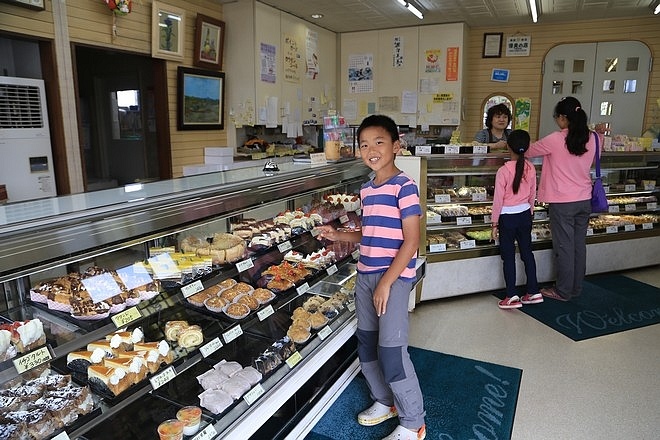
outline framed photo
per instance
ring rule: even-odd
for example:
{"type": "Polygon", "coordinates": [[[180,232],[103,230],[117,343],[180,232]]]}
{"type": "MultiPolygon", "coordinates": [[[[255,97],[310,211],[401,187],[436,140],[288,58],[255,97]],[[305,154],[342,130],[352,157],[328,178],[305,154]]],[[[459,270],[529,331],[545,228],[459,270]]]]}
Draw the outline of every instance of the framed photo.
{"type": "Polygon", "coordinates": [[[223,49],[225,30],[225,22],[201,14],[197,14],[196,21],[193,62],[194,65],[201,68],[206,68],[218,70],[222,70],[223,49]]]}
{"type": "Polygon", "coordinates": [[[39,10],[45,10],[44,0],[1,0],[1,1],[19,6],[25,7],[30,9],[39,10]]]}
{"type": "Polygon", "coordinates": [[[483,47],[482,58],[500,58],[502,53],[502,45],[503,33],[484,33],[484,40],[483,47]]]}
{"type": "Polygon", "coordinates": [[[183,9],[171,6],[157,1],[152,1],[152,56],[154,57],[177,61],[183,61],[184,56],[185,26],[185,12],[183,9]]]}
{"type": "Polygon", "coordinates": [[[220,130],[224,129],[224,104],[225,74],[221,72],[190,68],[178,67],[177,108],[177,124],[179,130],[210,130],[215,129],[220,130]]]}

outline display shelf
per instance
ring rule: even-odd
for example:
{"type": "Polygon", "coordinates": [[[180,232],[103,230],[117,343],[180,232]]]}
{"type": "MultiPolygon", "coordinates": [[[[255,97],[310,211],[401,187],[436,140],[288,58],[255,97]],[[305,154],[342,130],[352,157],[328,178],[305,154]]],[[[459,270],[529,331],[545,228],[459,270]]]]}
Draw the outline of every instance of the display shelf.
{"type": "MultiPolygon", "coordinates": [[[[227,278],[254,283],[258,275],[239,266],[247,259],[259,270],[281,261],[288,248],[307,253],[324,245],[308,232],[292,237],[286,246],[246,254],[245,258],[230,264],[214,265],[212,271],[197,279],[162,281],[163,291],[156,297],[133,306],[138,313],[127,321],[112,321],[112,316],[93,323],[76,321],[68,313],[53,311],[30,302],[29,289],[40,281],[57,278],[75,272],[82,274],[87,267],[99,266],[117,270],[127,264],[149,259],[151,249],[176,244],[186,234],[194,232],[207,237],[216,232],[229,231],[231,220],[244,217],[272,218],[279,212],[310,207],[331,193],[356,193],[368,176],[368,169],[356,161],[317,167],[302,165],[285,166],[275,176],[265,176],[261,170],[222,173],[148,184],[129,195],[127,189],[54,199],[48,202],[39,216],[29,212],[34,203],[0,207],[0,233],[3,237],[0,249],[0,285],[8,304],[16,302],[22,305],[1,313],[11,321],[38,318],[44,322],[54,357],[52,366],[61,369],[68,354],[121,328],[143,327],[150,340],[162,339],[166,320],[186,319],[193,323],[203,323],[204,345],[219,339],[222,345],[214,354],[241,352],[241,338],[226,340],[223,335],[240,325],[242,334],[271,344],[281,333],[275,319],[289,320],[293,306],[313,294],[313,285],[323,282],[345,283],[349,279],[356,254],[349,251],[329,269],[322,269],[304,281],[306,289],[294,288],[277,295],[272,304],[274,314],[261,316],[254,314],[240,322],[186,307],[184,294],[189,286],[203,290],[227,278]]],[[[264,393],[246,408],[247,402],[241,400],[229,413],[212,419],[218,432],[254,432],[277,410],[282,398],[288,398],[345,343],[356,329],[353,310],[345,310],[322,331],[314,332],[312,338],[298,349],[302,359],[295,366],[282,368],[265,378],[264,393]],[[250,414],[249,420],[244,418],[244,411],[250,414]]],[[[100,432],[111,432],[116,421],[130,416],[130,409],[142,401],[162,394],[163,388],[155,390],[148,379],[115,401],[101,401],[100,414],[68,433],[70,438],[80,438],[100,432]]],[[[187,378],[208,361],[199,348],[179,353],[172,366],[175,378],[187,378]]],[[[10,361],[0,364],[0,383],[9,382],[18,375],[10,361]]],[[[243,352],[247,366],[258,353],[243,352]]],[[[156,423],[151,431],[144,431],[145,438],[154,438],[156,423]]],[[[170,368],[163,365],[156,375],[170,368]]],[[[171,395],[164,398],[175,403],[171,395]]]]}

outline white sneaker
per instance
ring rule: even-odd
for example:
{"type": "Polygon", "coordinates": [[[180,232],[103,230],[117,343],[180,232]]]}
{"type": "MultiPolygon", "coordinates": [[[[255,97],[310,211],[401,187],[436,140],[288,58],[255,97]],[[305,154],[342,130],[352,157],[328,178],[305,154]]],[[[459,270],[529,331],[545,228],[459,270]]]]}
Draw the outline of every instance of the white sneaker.
{"type": "Polygon", "coordinates": [[[358,414],[358,424],[365,426],[373,426],[379,424],[388,419],[399,416],[395,406],[387,406],[378,402],[374,402],[371,406],[358,414]]]}
{"type": "Polygon", "coordinates": [[[398,425],[396,429],[388,436],[383,438],[382,440],[421,440],[425,439],[426,435],[426,430],[424,425],[416,432],[410,430],[400,425],[398,425]]]}

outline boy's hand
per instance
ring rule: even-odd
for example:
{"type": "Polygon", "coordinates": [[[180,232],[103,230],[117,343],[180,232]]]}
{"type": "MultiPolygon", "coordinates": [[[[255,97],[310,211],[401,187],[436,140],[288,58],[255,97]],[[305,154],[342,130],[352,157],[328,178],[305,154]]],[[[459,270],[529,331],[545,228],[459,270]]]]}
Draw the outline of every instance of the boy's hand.
{"type": "Polygon", "coordinates": [[[387,304],[390,294],[391,286],[384,286],[379,284],[374,291],[373,296],[373,301],[377,316],[380,317],[386,313],[387,304]]]}
{"type": "Polygon", "coordinates": [[[317,226],[315,229],[320,232],[319,233],[318,237],[334,241],[338,240],[338,231],[331,226],[329,225],[320,225],[322,226],[317,226]]]}

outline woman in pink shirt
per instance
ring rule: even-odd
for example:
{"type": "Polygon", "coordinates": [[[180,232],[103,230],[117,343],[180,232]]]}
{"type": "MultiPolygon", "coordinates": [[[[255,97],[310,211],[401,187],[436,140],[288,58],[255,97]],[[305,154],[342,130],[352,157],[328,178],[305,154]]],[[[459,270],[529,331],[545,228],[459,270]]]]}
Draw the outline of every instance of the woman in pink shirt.
{"type": "Polygon", "coordinates": [[[553,249],[557,274],[555,287],[541,289],[542,295],[556,300],[565,301],[581,294],[583,281],[586,271],[586,235],[591,208],[590,202],[592,185],[590,170],[596,152],[595,132],[593,136],[587,125],[587,115],[580,103],[575,97],[565,97],[556,104],[553,116],[560,130],[552,133],[532,144],[527,152],[530,157],[543,156],[543,162],[538,194],[538,201],[549,204],[549,210],[553,249]]]}
{"type": "Polygon", "coordinates": [[[498,302],[498,306],[503,309],[519,308],[524,304],[533,304],[543,302],[543,298],[538,289],[535,259],[532,251],[531,240],[531,233],[534,201],[536,196],[536,172],[534,166],[526,159],[524,154],[529,149],[530,137],[527,131],[521,130],[513,130],[507,138],[507,144],[510,151],[511,160],[507,162],[496,172],[495,189],[492,211],[492,231],[491,235],[493,239],[499,237],[500,254],[503,261],[503,270],[506,287],[506,296],[503,300],[498,302]],[[520,298],[516,292],[515,244],[517,240],[521,259],[524,263],[527,282],[527,292],[520,298]]]}

